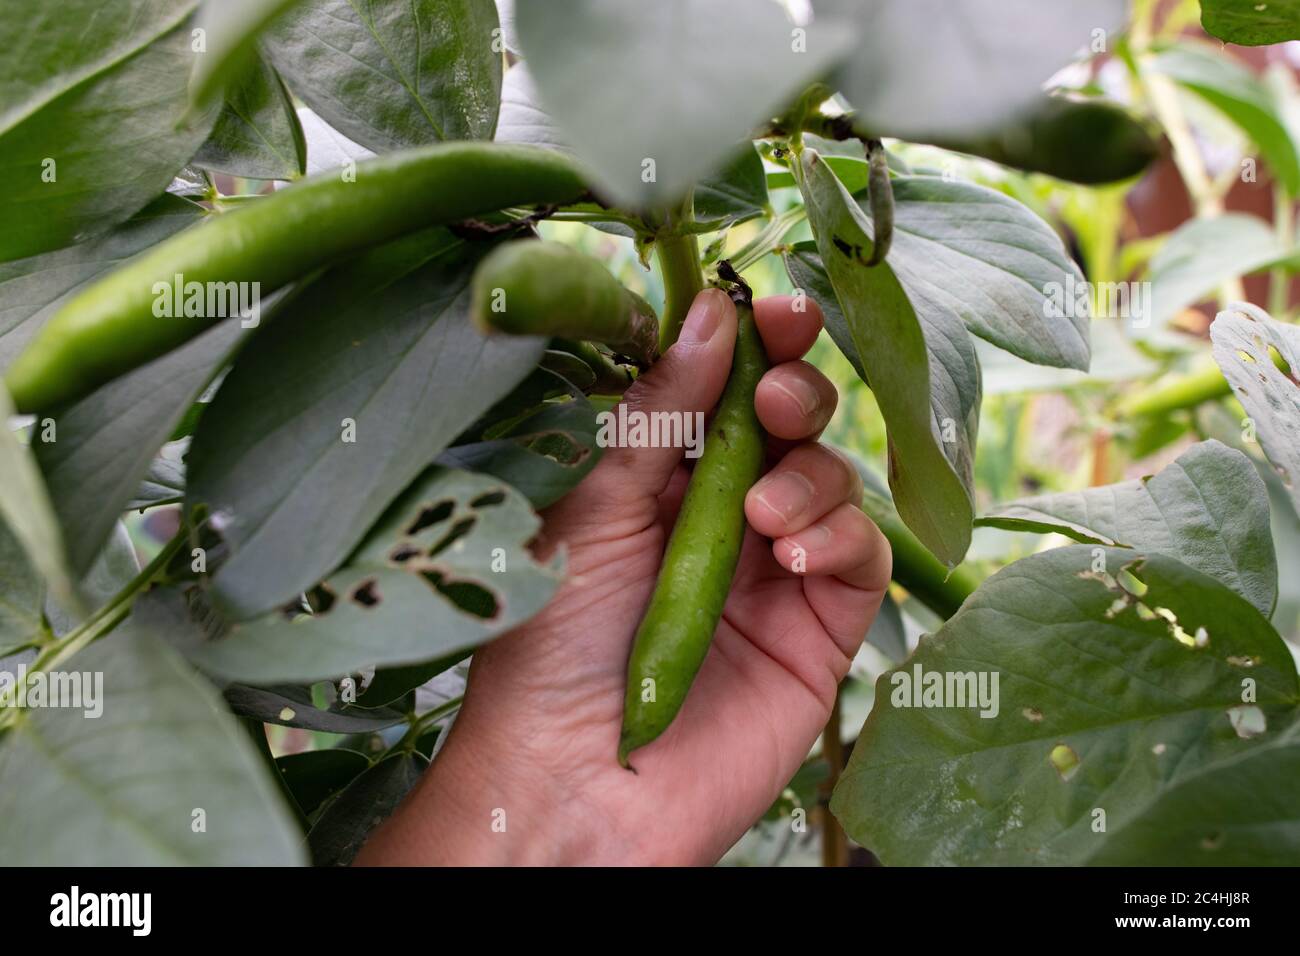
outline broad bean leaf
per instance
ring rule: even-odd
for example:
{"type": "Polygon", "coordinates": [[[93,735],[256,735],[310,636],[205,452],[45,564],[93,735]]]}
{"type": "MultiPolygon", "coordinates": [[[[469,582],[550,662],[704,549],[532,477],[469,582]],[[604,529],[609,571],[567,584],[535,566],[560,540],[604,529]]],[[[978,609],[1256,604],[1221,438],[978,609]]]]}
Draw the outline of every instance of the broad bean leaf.
{"type": "Polygon", "coordinates": [[[45,583],[50,593],[75,613],[82,609],[68,558],[65,540],[31,448],[21,441],[17,432],[11,431],[8,422],[16,415],[8,394],[0,385],[0,474],[5,477],[0,483],[0,522],[5,524],[45,583]]]}
{"type": "Polygon", "coordinates": [[[1243,213],[1227,213],[1213,218],[1196,218],[1183,223],[1167,239],[1150,261],[1150,326],[1152,335],[1156,335],[1182,310],[1210,297],[1223,283],[1286,261],[1294,254],[1262,219],[1243,213]]]}
{"type": "Polygon", "coordinates": [[[143,510],[165,504],[182,501],[184,497],[184,464],[180,461],[159,456],[150,463],[145,475],[131,500],[125,506],[126,510],[143,510]]]}
{"type": "Polygon", "coordinates": [[[1139,175],[1160,153],[1160,145],[1145,126],[1125,110],[1110,103],[1054,96],[1046,97],[1023,116],[982,135],[971,137],[932,137],[933,144],[951,150],[972,154],[1012,167],[1089,185],[1113,182],[1139,175]]]}
{"type": "MultiPolygon", "coordinates": [[[[280,611],[230,627],[215,640],[189,643],[185,652],[205,670],[224,679],[259,685],[311,682],[339,677],[371,667],[416,664],[467,650],[507,631],[540,610],[560,581],[559,563],[546,566],[536,563],[525,547],[541,524],[522,496],[496,479],[435,467],[412,486],[376,525],[353,557],[316,591],[323,606],[316,614],[292,619],[280,611]]],[[[164,616],[159,628],[173,626],[164,616]]]]}
{"type": "MultiPolygon", "coordinates": [[[[0,199],[0,261],[25,257],[67,246],[102,232],[133,215],[166,189],[173,177],[206,138],[217,116],[215,108],[187,115],[186,77],[193,58],[189,31],[183,24],[150,40],[101,65],[88,77],[0,128],[0,173],[8,185],[0,199]]],[[[57,45],[60,35],[73,28],[79,36],[87,24],[71,19],[56,34],[20,44],[37,47],[53,61],[57,56],[45,43],[57,45]]],[[[29,28],[26,15],[1,19],[24,31],[29,28]]],[[[128,0],[116,0],[110,7],[131,8],[128,0]]]]}
{"type": "Polygon", "coordinates": [[[634,207],[676,202],[692,184],[717,170],[756,127],[776,113],[851,48],[854,36],[841,25],[794,27],[776,4],[729,0],[664,0],[651,4],[638,0],[556,0],[518,5],[515,22],[526,59],[546,111],[613,199],[634,207]]]}
{"type": "Polygon", "coordinates": [[[1259,442],[1278,474],[1296,508],[1300,512],[1300,385],[1294,377],[1300,373],[1300,328],[1279,323],[1258,307],[1238,302],[1217,316],[1210,328],[1213,355],[1256,429],[1259,442]],[[1275,366],[1269,351],[1270,346],[1276,349],[1291,371],[1289,376],[1275,366]]]}
{"type": "Polygon", "coordinates": [[[0,520],[0,658],[7,657],[42,633],[43,628],[42,607],[44,596],[44,584],[18,538],[9,528],[7,522],[0,520]]]}
{"type": "Polygon", "coordinates": [[[164,194],[123,224],[93,239],[55,251],[0,264],[0,367],[7,366],[70,294],[80,286],[181,230],[198,222],[205,214],[201,206],[177,196],[164,194]]]}
{"type": "Polygon", "coordinates": [[[44,442],[39,428],[32,446],[66,539],[73,568],[80,572],[90,565],[114,523],[133,502],[161,446],[168,441],[179,421],[241,346],[247,330],[234,320],[217,324],[183,346],[103,386],[85,398],[42,419],[53,424],[55,441],[44,442]]]}
{"type": "Polygon", "coordinates": [[[193,102],[203,104],[213,101],[241,71],[249,65],[255,55],[255,43],[258,36],[281,15],[301,0],[203,0],[196,22],[197,28],[204,31],[204,51],[194,64],[190,81],[190,91],[193,102]]]}
{"type": "Polygon", "coordinates": [[[256,719],[262,722],[323,732],[345,734],[369,732],[391,726],[406,720],[401,711],[385,707],[369,708],[337,702],[324,710],[314,705],[310,686],[282,685],[260,688],[235,684],[223,688],[223,695],[234,714],[256,719]]]}
{"type": "Polygon", "coordinates": [[[1201,0],[1201,23],[1206,32],[1224,42],[1250,46],[1267,45],[1300,39],[1300,0],[1268,0],[1267,4],[1255,0],[1201,0]]]}
{"type": "Polygon", "coordinates": [[[1191,447],[1157,475],[1112,485],[1034,497],[999,505],[975,524],[1041,533],[1058,532],[1079,541],[1167,554],[1214,578],[1241,594],[1266,616],[1271,613],[1277,597],[1278,571],[1270,527],[1269,499],[1266,488],[1248,457],[1212,439],[1191,447]]]}
{"type": "Polygon", "coordinates": [[[305,815],[310,815],[328,799],[345,788],[348,784],[371,765],[366,756],[353,750],[335,748],[297,753],[276,758],[275,763],[296,803],[305,815]]]}
{"type": "Polygon", "coordinates": [[[1300,191],[1300,154],[1277,101],[1266,83],[1244,65],[1222,51],[1188,43],[1164,50],[1152,59],[1152,67],[1170,77],[1215,107],[1241,128],[1260,149],[1275,175],[1293,196],[1300,191]]]}
{"type": "Polygon", "coordinates": [[[481,337],[468,320],[468,280],[485,243],[470,245],[443,230],[431,230],[377,248],[331,271],[290,301],[258,337],[258,346],[237,363],[200,419],[187,459],[187,504],[208,504],[232,553],[213,580],[216,605],[236,619],[251,617],[287,602],[336,568],[390,503],[461,431],[533,369],[545,342],[532,338],[481,337]]]}
{"type": "Polygon", "coordinates": [[[1171,809],[1151,834],[1175,857],[1228,864],[1293,862],[1299,836],[1295,812],[1257,832],[1248,824],[1274,814],[1296,783],[1281,761],[1264,810],[1236,798],[1232,785],[1209,787],[1200,798],[1187,799],[1191,781],[1229,769],[1257,749],[1293,741],[1300,697],[1294,660],[1283,641],[1246,599],[1169,556],[1077,545],[1023,559],[995,574],[932,636],[925,637],[904,666],[878,680],[875,705],[832,800],[832,809],[853,838],[890,864],[1076,864],[1132,855],[1130,840],[1157,806],[1171,809]],[[961,676],[985,680],[985,708],[955,695],[961,676]],[[935,693],[934,680],[954,693],[935,693]]]}
{"type": "Polygon", "coordinates": [[[1127,5],[1123,0],[1059,0],[1048,5],[1034,0],[813,0],[818,21],[832,19],[844,29],[856,29],[860,40],[840,72],[839,86],[870,130],[881,135],[928,143],[937,137],[968,136],[987,133],[1026,114],[1041,96],[1041,86],[1079,52],[1107,39],[1124,24],[1127,5]]]}
{"type": "Polygon", "coordinates": [[[419,753],[399,752],[386,757],[355,778],[324,810],[308,834],[308,842],[314,866],[345,866],[350,864],[374,828],[391,814],[418,781],[421,774],[428,765],[428,759],[419,753]]]}
{"type": "Polygon", "coordinates": [[[598,462],[603,450],[597,443],[599,409],[583,398],[559,404],[548,404],[513,426],[504,434],[492,439],[450,448],[438,458],[441,464],[496,476],[524,494],[535,508],[543,508],[563,497],[585,477],[598,462]]]}
{"type": "Polygon", "coordinates": [[[68,661],[67,671],[102,675],[102,716],[92,719],[71,708],[29,709],[0,743],[0,775],[23,784],[0,788],[0,838],[9,864],[54,866],[199,865],[287,865],[302,862],[297,829],[248,739],[222,705],[219,695],[162,642],[128,624],[104,641],[92,645],[68,661]]]}
{"type": "Polygon", "coordinates": [[[306,172],[306,142],[290,97],[278,75],[261,57],[255,57],[246,72],[232,83],[226,94],[224,105],[211,135],[194,159],[194,163],[203,168],[243,177],[264,180],[292,180],[306,172]]]}
{"type": "Polygon", "coordinates": [[[959,563],[969,545],[973,507],[970,489],[955,468],[943,438],[970,424],[964,418],[946,422],[936,419],[932,406],[932,371],[924,326],[890,260],[872,268],[865,265],[871,250],[870,225],[856,203],[813,149],[803,153],[801,186],[823,264],[848,327],[849,336],[889,429],[889,481],[900,515],[926,547],[950,568],[959,563]]]}
{"type": "Polygon", "coordinates": [[[498,20],[493,0],[370,0],[362,5],[347,0],[309,0],[280,19],[263,40],[264,48],[290,88],[333,128],[376,153],[447,140],[490,139],[496,126],[501,89],[502,55],[493,47],[498,20]]]}

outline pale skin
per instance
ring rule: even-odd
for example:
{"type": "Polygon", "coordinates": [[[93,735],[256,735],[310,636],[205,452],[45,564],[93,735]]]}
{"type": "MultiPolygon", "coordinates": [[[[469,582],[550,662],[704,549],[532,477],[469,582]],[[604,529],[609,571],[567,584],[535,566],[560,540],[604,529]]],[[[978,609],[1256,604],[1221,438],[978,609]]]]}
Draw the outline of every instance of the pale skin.
{"type": "MultiPolygon", "coordinates": [[[[664,547],[689,476],[681,449],[611,448],[577,489],[546,511],[541,553],[565,547],[569,577],[542,614],[475,653],[463,707],[441,752],[414,791],[362,850],[357,862],[372,865],[695,865],[713,864],[773,802],[799,767],[828,719],[837,689],[880,606],[892,569],[886,538],[857,507],[862,484],[850,462],[816,441],[838,401],[833,385],[802,358],[821,330],[821,312],[811,300],[775,296],[755,303],[756,320],[772,365],[756,391],[755,408],[770,437],[770,469],[746,497],[747,530],[739,568],[712,647],[677,719],[658,740],[632,753],[633,774],[616,761],[629,650],[657,576],[664,547]]],[[[717,404],[730,367],[737,320],[731,300],[717,289],[697,296],[678,343],[629,391],[624,401],[641,411],[707,411],[717,404]]]]}

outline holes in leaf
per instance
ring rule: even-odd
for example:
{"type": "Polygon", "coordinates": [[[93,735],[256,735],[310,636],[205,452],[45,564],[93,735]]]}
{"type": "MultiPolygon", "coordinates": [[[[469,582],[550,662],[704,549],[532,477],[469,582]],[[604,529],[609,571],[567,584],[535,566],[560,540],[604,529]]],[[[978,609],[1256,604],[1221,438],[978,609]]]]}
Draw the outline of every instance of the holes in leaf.
{"type": "Polygon", "coordinates": [[[1261,658],[1257,656],[1234,655],[1226,657],[1226,662],[1234,666],[1249,668],[1256,666],[1261,662],[1261,658]]]}
{"type": "Polygon", "coordinates": [[[337,596],[329,586],[323,583],[317,586],[307,593],[306,598],[307,604],[314,615],[319,616],[327,614],[334,606],[337,600],[337,596]]]}
{"type": "Polygon", "coordinates": [[[394,547],[389,554],[389,560],[394,563],[399,564],[403,564],[421,553],[419,549],[406,542],[403,542],[394,547]]]}
{"type": "Polygon", "coordinates": [[[436,504],[423,507],[417,517],[406,530],[405,535],[414,536],[426,529],[447,520],[452,514],[454,510],[454,501],[446,500],[436,504]]]}
{"type": "Polygon", "coordinates": [[[1049,755],[1049,761],[1063,781],[1069,781],[1076,773],[1080,764],[1080,759],[1076,751],[1068,745],[1062,743],[1054,746],[1049,755]]]}
{"type": "Polygon", "coordinates": [[[446,535],[428,551],[428,556],[432,558],[444,551],[458,540],[468,534],[475,525],[477,518],[470,516],[462,519],[455,523],[446,535]]]}
{"type": "Polygon", "coordinates": [[[369,608],[377,606],[381,600],[377,582],[373,577],[361,582],[354,588],[349,597],[352,602],[364,608],[369,608]]]}
{"type": "Polygon", "coordinates": [[[1240,739],[1249,739],[1264,733],[1267,729],[1267,720],[1263,711],[1257,705],[1239,705],[1228,710],[1227,714],[1234,731],[1240,739]]]}
{"type": "Polygon", "coordinates": [[[1040,723],[1043,719],[1043,715],[1041,711],[1036,708],[1031,707],[1027,707],[1022,710],[1023,716],[1032,723],[1040,723]]]}
{"type": "Polygon", "coordinates": [[[1200,845],[1203,850],[1212,851],[1219,849],[1223,843],[1223,835],[1219,831],[1208,835],[1202,839],[1200,845]]]}
{"type": "Polygon", "coordinates": [[[442,596],[452,601],[460,609],[470,614],[485,620],[495,618],[499,612],[499,605],[495,595],[487,589],[475,583],[462,581],[447,581],[442,573],[429,571],[420,573],[422,577],[442,596]]]}
{"type": "Polygon", "coordinates": [[[472,501],[470,507],[476,509],[501,505],[505,502],[506,498],[504,491],[492,491],[479,496],[472,501]]]}
{"type": "Polygon", "coordinates": [[[1250,364],[1256,364],[1257,361],[1255,357],[1248,352],[1242,349],[1237,349],[1236,354],[1241,360],[1250,364]]]}
{"type": "Polygon", "coordinates": [[[561,465],[571,468],[582,462],[589,454],[589,449],[579,445],[562,432],[545,432],[531,439],[526,446],[530,451],[551,459],[561,465]]]}

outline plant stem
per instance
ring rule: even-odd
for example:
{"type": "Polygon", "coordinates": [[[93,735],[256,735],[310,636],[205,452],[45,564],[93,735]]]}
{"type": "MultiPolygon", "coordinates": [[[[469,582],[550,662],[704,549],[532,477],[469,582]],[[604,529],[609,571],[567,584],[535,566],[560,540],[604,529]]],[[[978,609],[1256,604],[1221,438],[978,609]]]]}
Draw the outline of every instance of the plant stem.
{"type": "Polygon", "coordinates": [[[830,797],[837,783],[844,764],[843,747],[841,735],[841,707],[839,687],[837,691],[830,715],[823,731],[821,743],[822,754],[829,766],[828,776],[819,789],[822,832],[822,866],[827,867],[845,867],[848,861],[848,845],[846,836],[838,821],[831,812],[829,805],[830,797]]]}
{"type": "Polygon", "coordinates": [[[389,753],[401,750],[413,750],[418,739],[431,725],[462,706],[464,698],[460,695],[445,702],[418,716],[411,719],[409,729],[399,741],[390,749],[389,753]]]}
{"type": "MultiPolygon", "coordinates": [[[[64,636],[47,644],[26,672],[30,674],[50,671],[117,626],[128,614],[134,598],[174,556],[186,539],[183,529],[173,537],[144,569],[116,595],[81,624],[64,636]]],[[[0,696],[0,728],[7,724],[12,713],[10,697],[18,691],[15,685],[8,695],[0,696]]]]}
{"type": "Polygon", "coordinates": [[[890,543],[893,556],[892,578],[920,602],[945,619],[950,618],[981,583],[972,569],[962,566],[950,571],[935,558],[906,526],[889,505],[868,493],[864,498],[863,509],[882,531],[890,543]]]}
{"type": "Polygon", "coordinates": [[[788,231],[807,217],[806,208],[801,204],[771,219],[755,237],[728,259],[739,273],[746,270],[765,256],[779,248],[782,240],[788,231]]]}
{"type": "MultiPolygon", "coordinates": [[[[1289,248],[1294,245],[1295,233],[1293,198],[1283,187],[1280,182],[1275,181],[1273,186],[1274,194],[1274,227],[1276,236],[1285,247],[1289,248]]],[[[1289,307],[1291,278],[1289,272],[1284,268],[1279,266],[1270,271],[1269,312],[1274,318],[1283,319],[1289,307]]]]}
{"type": "Polygon", "coordinates": [[[679,231],[679,227],[694,223],[693,196],[688,196],[679,212],[671,217],[656,238],[656,254],[662,273],[665,291],[665,309],[661,320],[660,353],[664,353],[676,342],[687,313],[696,297],[704,286],[698,241],[696,233],[679,231]]]}

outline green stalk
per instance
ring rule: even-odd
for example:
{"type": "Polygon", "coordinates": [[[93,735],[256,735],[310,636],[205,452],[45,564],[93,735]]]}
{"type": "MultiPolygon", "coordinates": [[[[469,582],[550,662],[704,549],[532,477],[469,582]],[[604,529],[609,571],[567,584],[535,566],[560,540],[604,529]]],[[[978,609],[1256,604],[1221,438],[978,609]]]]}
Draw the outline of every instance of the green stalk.
{"type": "Polygon", "coordinates": [[[893,579],[920,602],[945,619],[951,617],[980,584],[980,580],[970,568],[962,565],[951,572],[927,550],[886,502],[869,493],[864,495],[863,510],[875,522],[889,541],[893,556],[893,579]]]}
{"type": "Polygon", "coordinates": [[[693,198],[688,196],[679,213],[669,217],[666,227],[656,238],[656,254],[662,273],[665,291],[665,307],[661,322],[659,353],[665,352],[676,342],[687,314],[695,298],[705,287],[700,261],[700,251],[696,233],[678,230],[694,223],[693,198]]]}

